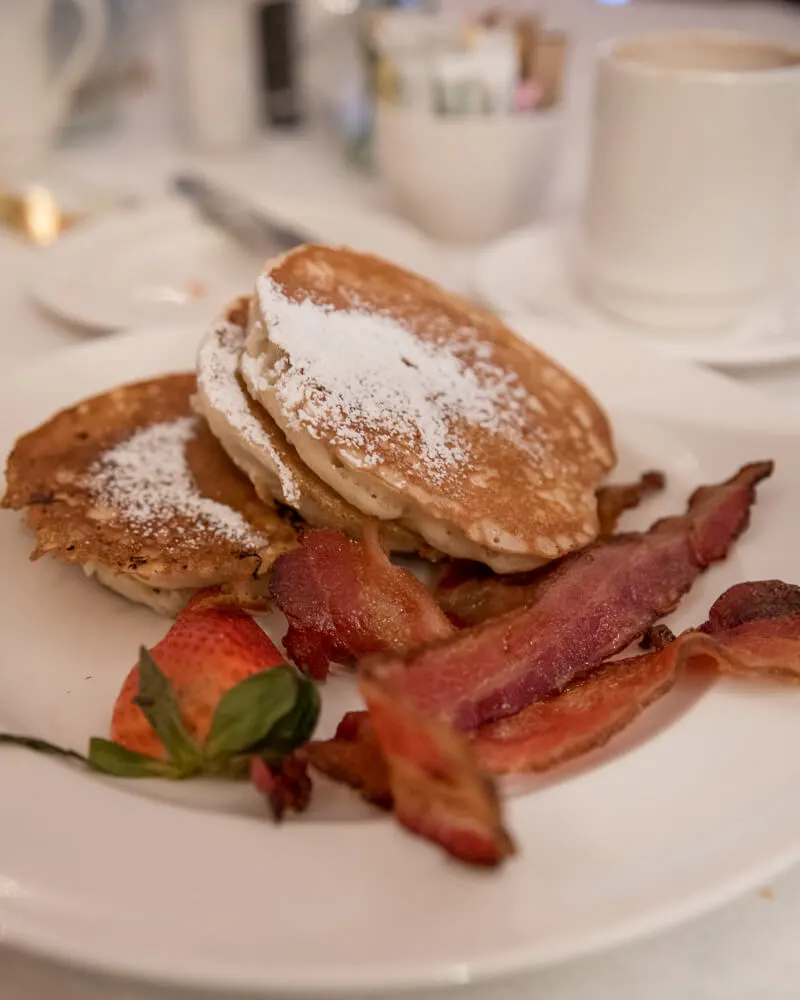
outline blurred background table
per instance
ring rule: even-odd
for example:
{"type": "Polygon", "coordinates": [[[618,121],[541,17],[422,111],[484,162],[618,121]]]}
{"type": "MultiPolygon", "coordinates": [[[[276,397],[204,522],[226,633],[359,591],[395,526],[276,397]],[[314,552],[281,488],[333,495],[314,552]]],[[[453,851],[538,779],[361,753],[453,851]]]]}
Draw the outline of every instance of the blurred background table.
{"type": "MultiPolygon", "coordinates": [[[[800,919],[800,872],[794,871],[718,912],[657,938],[510,983],[465,989],[462,994],[482,1000],[518,1000],[535,994],[538,1000],[587,1000],[600,996],[614,996],[621,1000],[782,1000],[797,996],[800,979],[800,951],[796,945],[796,927],[800,919]]],[[[299,131],[266,133],[248,153],[216,158],[188,153],[174,135],[169,109],[169,55],[161,33],[155,31],[146,86],[126,100],[117,127],[82,137],[58,152],[58,165],[86,181],[123,190],[144,202],[164,196],[168,179],[178,168],[200,167],[245,189],[284,192],[291,198],[307,193],[346,205],[386,209],[379,182],[350,169],[328,130],[317,124],[312,98],[323,90],[313,50],[307,53],[304,74],[312,104],[308,123],[299,131]]],[[[569,31],[573,46],[565,109],[566,140],[544,215],[558,217],[576,208],[582,187],[592,83],[592,52],[599,39],[657,28],[697,26],[742,30],[800,45],[800,11],[788,4],[723,2],[664,3],[635,0],[628,4],[602,4],[586,0],[543,0],[535,6],[553,26],[569,31]]],[[[81,333],[63,327],[34,308],[27,295],[27,282],[40,251],[0,232],[0,299],[4,306],[0,334],[0,362],[5,368],[81,340],[81,333]]],[[[0,951],[0,998],[8,1000],[174,1000],[179,995],[114,983],[0,951]]],[[[800,365],[785,365],[738,374],[742,381],[785,401],[800,425],[800,365]]],[[[326,36],[323,0],[308,0],[303,14],[313,38],[326,36]]]]}

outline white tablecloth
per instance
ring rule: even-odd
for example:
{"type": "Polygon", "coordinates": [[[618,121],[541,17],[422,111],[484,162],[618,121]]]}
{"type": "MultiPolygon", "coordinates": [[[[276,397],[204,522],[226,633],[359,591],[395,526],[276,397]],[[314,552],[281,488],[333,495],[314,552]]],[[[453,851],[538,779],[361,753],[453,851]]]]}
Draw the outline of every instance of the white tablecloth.
{"type": "MultiPolygon", "coordinates": [[[[800,995],[800,956],[796,929],[800,921],[800,871],[794,871],[714,914],[648,941],[511,982],[466,989],[455,995],[483,1000],[518,1000],[535,994],[537,1000],[593,1000],[610,995],[622,1000],[789,1000],[800,995]]],[[[172,136],[167,103],[158,90],[132,104],[123,128],[93,144],[62,153],[62,164],[81,178],[127,190],[144,198],[162,196],[168,175],[178,167],[193,164],[210,167],[241,185],[295,194],[307,191],[348,204],[384,207],[379,184],[349,172],[333,150],[318,134],[301,137],[269,136],[249,155],[209,163],[182,151],[172,136]]],[[[569,93],[566,149],[548,202],[548,214],[561,214],[575,205],[582,183],[587,118],[591,88],[591,50],[599,37],[688,24],[737,28],[800,43],[800,12],[770,4],[636,3],[629,7],[600,6],[588,0],[553,0],[537,4],[551,23],[568,28],[575,40],[569,93]]],[[[36,251],[0,234],[0,362],[5,367],[40,356],[81,339],[81,333],[61,327],[33,307],[26,294],[27,277],[36,262],[36,251]]],[[[114,982],[0,950],[0,1000],[177,1000],[178,993],[114,982]]],[[[783,397],[800,424],[800,365],[787,365],[740,374],[740,379],[774,396],[783,397]]]]}

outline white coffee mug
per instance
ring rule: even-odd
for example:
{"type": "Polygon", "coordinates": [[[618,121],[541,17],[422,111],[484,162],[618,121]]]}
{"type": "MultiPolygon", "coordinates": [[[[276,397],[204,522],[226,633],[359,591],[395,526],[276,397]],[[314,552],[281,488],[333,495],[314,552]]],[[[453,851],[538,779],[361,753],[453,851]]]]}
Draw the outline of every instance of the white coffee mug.
{"type": "Polygon", "coordinates": [[[588,188],[582,217],[579,271],[586,293],[597,304],[631,322],[674,331],[722,328],[758,301],[778,273],[800,158],[800,51],[723,32],[669,33],[610,44],[600,53],[594,131],[588,188]]]}
{"type": "Polygon", "coordinates": [[[50,65],[48,39],[48,19],[52,12],[53,0],[0,0],[0,184],[37,165],[54,141],[55,133],[67,114],[72,96],[93,65],[104,40],[106,16],[103,0],[72,0],[82,13],[81,32],[63,65],[54,72],[50,65]]]}

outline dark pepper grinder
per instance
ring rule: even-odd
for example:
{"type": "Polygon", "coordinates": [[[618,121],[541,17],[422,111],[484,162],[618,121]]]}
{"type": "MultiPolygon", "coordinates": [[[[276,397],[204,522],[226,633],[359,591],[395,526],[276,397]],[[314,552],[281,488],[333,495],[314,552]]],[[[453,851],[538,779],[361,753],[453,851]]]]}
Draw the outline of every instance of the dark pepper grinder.
{"type": "Polygon", "coordinates": [[[293,128],[301,125],[303,116],[299,88],[298,45],[298,12],[295,0],[266,0],[258,12],[259,45],[261,61],[261,81],[264,98],[263,105],[263,120],[265,124],[287,128],[293,128]]]}

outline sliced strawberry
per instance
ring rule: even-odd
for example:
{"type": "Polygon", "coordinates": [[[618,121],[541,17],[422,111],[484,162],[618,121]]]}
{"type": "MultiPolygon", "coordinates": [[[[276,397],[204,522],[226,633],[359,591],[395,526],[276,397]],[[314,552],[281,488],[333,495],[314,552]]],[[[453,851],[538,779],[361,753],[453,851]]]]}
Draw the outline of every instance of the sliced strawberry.
{"type": "MultiPolygon", "coordinates": [[[[213,716],[222,695],[248,677],[284,662],[284,657],[254,620],[240,608],[220,603],[218,591],[202,591],[188,604],[165,637],[150,651],[158,666],[171,682],[177,697],[182,719],[189,735],[202,745],[207,737],[213,716]]],[[[136,665],[128,674],[116,702],[112,716],[110,738],[129,750],[161,759],[165,757],[164,748],[139,707],[133,701],[138,691],[139,671],[136,665]]]]}

